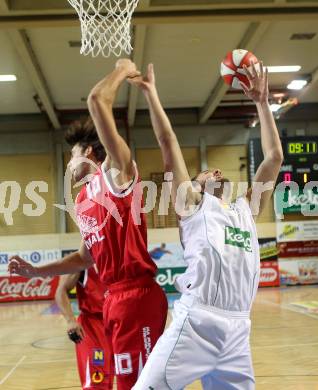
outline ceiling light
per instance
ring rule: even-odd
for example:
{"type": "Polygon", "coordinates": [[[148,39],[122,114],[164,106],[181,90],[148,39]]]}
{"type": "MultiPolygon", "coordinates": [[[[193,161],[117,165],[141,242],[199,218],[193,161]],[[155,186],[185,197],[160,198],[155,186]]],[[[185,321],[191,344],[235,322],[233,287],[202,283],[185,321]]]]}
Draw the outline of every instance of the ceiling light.
{"type": "Polygon", "coordinates": [[[16,81],[17,79],[15,75],[0,75],[0,82],[16,81]]]}
{"type": "Polygon", "coordinates": [[[280,104],[271,104],[270,107],[271,111],[275,113],[275,112],[280,111],[278,110],[282,107],[281,106],[280,104]]]}
{"type": "Polygon", "coordinates": [[[308,83],[308,81],[306,80],[294,80],[289,84],[288,84],[287,88],[291,90],[300,90],[304,88],[308,83]]]}
{"type": "Polygon", "coordinates": [[[286,94],[282,92],[278,92],[280,93],[273,93],[273,97],[278,98],[284,98],[286,94]]]}
{"type": "Polygon", "coordinates": [[[294,66],[268,66],[268,72],[271,73],[284,73],[293,72],[297,72],[301,70],[301,66],[297,65],[292,65],[294,66]]]}

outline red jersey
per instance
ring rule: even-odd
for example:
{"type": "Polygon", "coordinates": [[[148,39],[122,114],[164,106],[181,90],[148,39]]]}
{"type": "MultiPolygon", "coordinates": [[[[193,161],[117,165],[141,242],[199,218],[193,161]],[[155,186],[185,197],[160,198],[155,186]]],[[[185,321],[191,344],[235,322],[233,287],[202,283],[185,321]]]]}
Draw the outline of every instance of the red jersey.
{"type": "Polygon", "coordinates": [[[101,314],[102,316],[105,291],[106,290],[104,284],[101,283],[99,276],[96,271],[94,266],[86,270],[81,273],[79,280],[76,286],[77,297],[78,301],[79,308],[82,313],[91,314],[101,314]]]}
{"type": "Polygon", "coordinates": [[[155,277],[156,267],[147,250],[147,233],[145,215],[141,213],[142,201],[142,190],[137,174],[132,185],[124,192],[116,192],[110,174],[102,168],[94,175],[92,180],[83,187],[76,200],[76,212],[78,224],[85,244],[97,266],[101,281],[107,285],[148,275],[155,277]]]}

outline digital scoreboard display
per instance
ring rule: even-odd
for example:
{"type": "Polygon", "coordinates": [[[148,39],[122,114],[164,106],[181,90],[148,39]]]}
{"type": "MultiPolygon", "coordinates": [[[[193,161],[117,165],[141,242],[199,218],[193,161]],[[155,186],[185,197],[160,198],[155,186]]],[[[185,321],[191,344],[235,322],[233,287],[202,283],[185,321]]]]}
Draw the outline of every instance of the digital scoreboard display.
{"type": "Polygon", "coordinates": [[[317,154],[317,142],[313,141],[305,141],[303,142],[289,142],[288,145],[287,149],[288,155],[302,155],[317,154]]]}
{"type": "MultiPolygon", "coordinates": [[[[309,136],[307,137],[286,137],[281,139],[284,153],[284,161],[281,168],[277,183],[284,182],[287,184],[292,181],[297,183],[301,187],[310,181],[318,181],[318,137],[309,136]]],[[[263,156],[261,144],[261,139],[249,139],[248,157],[249,165],[249,181],[252,181],[259,166],[263,160],[263,156]]]]}

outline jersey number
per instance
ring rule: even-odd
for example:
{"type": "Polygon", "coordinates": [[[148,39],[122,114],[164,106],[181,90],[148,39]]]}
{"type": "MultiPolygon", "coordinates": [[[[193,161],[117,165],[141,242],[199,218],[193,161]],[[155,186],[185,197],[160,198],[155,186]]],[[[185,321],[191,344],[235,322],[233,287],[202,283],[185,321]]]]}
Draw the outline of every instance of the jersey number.
{"type": "Polygon", "coordinates": [[[98,176],[97,176],[88,184],[87,189],[87,194],[89,199],[91,199],[96,198],[97,194],[101,192],[101,184],[98,176]]]}

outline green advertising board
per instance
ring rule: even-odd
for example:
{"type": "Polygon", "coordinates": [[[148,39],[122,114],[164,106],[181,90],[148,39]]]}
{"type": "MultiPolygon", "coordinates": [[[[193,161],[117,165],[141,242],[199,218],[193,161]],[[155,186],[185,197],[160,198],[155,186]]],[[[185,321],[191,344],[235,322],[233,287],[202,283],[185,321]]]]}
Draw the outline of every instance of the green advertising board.
{"type": "Polygon", "coordinates": [[[177,267],[175,268],[159,268],[157,272],[156,279],[157,283],[163,288],[166,293],[176,293],[177,291],[174,286],[175,281],[177,277],[185,272],[186,268],[187,267],[177,267]]]}
{"type": "Polygon", "coordinates": [[[274,194],[274,205],[276,214],[280,215],[287,214],[298,213],[302,213],[307,216],[318,216],[318,193],[317,188],[309,189],[297,190],[286,187],[284,190],[276,190],[274,194]]]}

